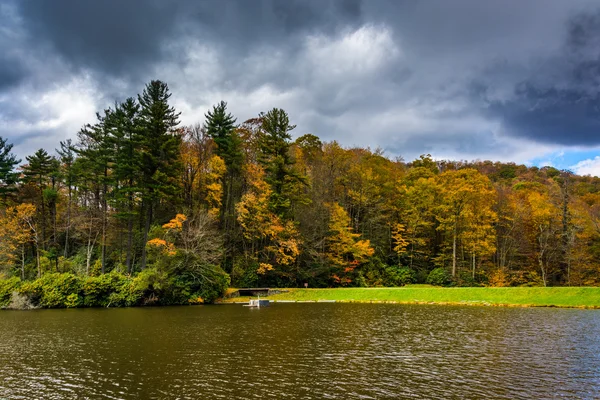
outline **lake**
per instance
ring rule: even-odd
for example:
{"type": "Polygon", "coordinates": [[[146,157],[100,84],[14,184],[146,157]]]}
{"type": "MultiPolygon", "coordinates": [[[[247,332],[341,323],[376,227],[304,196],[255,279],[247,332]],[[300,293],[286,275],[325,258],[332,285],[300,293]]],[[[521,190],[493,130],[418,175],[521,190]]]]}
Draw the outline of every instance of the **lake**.
{"type": "Polygon", "coordinates": [[[374,304],[318,304],[276,304],[268,308],[251,309],[237,305],[151,308],[0,311],[0,398],[47,399],[168,399],[249,398],[295,399],[472,398],[514,399],[545,398],[600,398],[600,310],[374,304]]]}

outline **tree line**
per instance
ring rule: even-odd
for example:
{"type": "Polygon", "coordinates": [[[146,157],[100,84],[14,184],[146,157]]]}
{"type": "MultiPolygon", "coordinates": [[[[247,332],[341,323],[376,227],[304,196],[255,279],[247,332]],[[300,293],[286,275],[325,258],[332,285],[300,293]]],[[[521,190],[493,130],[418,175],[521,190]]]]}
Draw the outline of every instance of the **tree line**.
{"type": "MultiPolygon", "coordinates": [[[[142,93],[97,113],[97,118],[80,129],[75,140],[61,141],[53,152],[41,148],[21,162],[11,153],[12,145],[0,137],[0,269],[5,277],[17,276],[22,282],[61,272],[89,278],[113,272],[129,276],[150,272],[171,280],[224,287],[230,282],[234,286],[302,286],[305,282],[314,287],[398,285],[415,282],[456,285],[595,285],[599,283],[600,237],[600,179],[547,167],[541,168],[487,161],[436,161],[426,154],[411,162],[386,157],[381,149],[345,148],[335,141],[323,142],[312,133],[291,137],[295,127],[284,110],[276,108],[239,123],[222,101],[206,113],[203,122],[193,126],[181,126],[178,111],[169,103],[171,94],[165,82],[153,81],[146,85],[142,93]]],[[[159,288],[160,279],[147,284],[159,288]]],[[[190,296],[197,292],[187,287],[190,296]]]]}

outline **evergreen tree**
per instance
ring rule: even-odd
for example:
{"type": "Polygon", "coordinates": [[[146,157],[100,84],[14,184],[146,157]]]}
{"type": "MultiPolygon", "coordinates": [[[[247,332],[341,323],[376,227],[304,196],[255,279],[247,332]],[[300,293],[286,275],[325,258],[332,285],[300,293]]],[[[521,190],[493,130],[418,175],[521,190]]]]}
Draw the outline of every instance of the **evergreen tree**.
{"type": "Polygon", "coordinates": [[[278,215],[283,215],[287,214],[291,206],[291,200],[289,194],[292,190],[292,186],[299,182],[305,182],[305,178],[292,169],[293,161],[290,156],[291,132],[296,126],[290,124],[288,114],[282,109],[275,108],[261,116],[262,122],[262,134],[260,140],[260,148],[261,154],[258,161],[263,165],[267,173],[267,177],[266,181],[271,185],[273,192],[271,196],[271,208],[278,215]]]}
{"type": "Polygon", "coordinates": [[[47,237],[47,224],[45,191],[48,187],[48,179],[56,165],[55,164],[52,157],[43,149],[39,149],[31,156],[26,157],[28,164],[23,167],[23,171],[25,176],[25,182],[35,187],[38,194],[38,198],[37,201],[39,205],[38,210],[38,224],[41,225],[42,237],[42,247],[45,249],[47,237]]]}
{"type": "Polygon", "coordinates": [[[5,204],[7,199],[8,194],[14,192],[16,183],[18,182],[18,173],[14,172],[14,168],[21,160],[17,159],[15,155],[11,154],[11,151],[14,145],[7,143],[6,139],[0,137],[0,194],[5,204]]]}
{"type": "Polygon", "coordinates": [[[67,194],[68,196],[66,221],[65,232],[64,257],[68,257],[69,251],[70,229],[71,225],[73,189],[75,182],[75,170],[73,167],[75,160],[76,153],[71,139],[60,142],[60,149],[56,149],[59,156],[61,165],[64,182],[67,187],[67,194]]]}
{"type": "Polygon", "coordinates": [[[168,102],[171,95],[167,84],[158,80],[152,80],[145,88],[142,94],[137,97],[140,105],[140,157],[140,187],[145,210],[141,266],[143,270],[146,265],[146,253],[145,244],[148,239],[148,233],[154,218],[154,212],[160,200],[167,199],[175,200],[178,191],[177,178],[180,172],[179,151],[181,138],[172,131],[179,123],[179,114],[168,102]]]}
{"type": "Polygon", "coordinates": [[[244,156],[242,145],[242,141],[236,130],[235,125],[236,120],[226,109],[227,103],[221,101],[218,105],[214,106],[212,111],[208,111],[206,115],[206,132],[214,141],[217,146],[215,152],[219,157],[223,159],[226,167],[226,173],[223,179],[224,194],[219,215],[220,224],[224,234],[226,251],[225,254],[226,259],[224,263],[229,264],[233,257],[236,226],[235,205],[240,199],[242,195],[242,184],[240,179],[244,156]]]}
{"type": "Polygon", "coordinates": [[[133,223],[136,212],[136,194],[138,190],[137,183],[137,177],[140,170],[140,158],[136,149],[140,142],[140,135],[139,106],[134,98],[128,98],[125,102],[121,103],[116,109],[114,122],[116,127],[114,133],[115,153],[115,177],[117,184],[114,196],[116,207],[119,212],[118,217],[126,220],[127,228],[127,240],[125,265],[130,274],[133,270],[133,223]]]}
{"type": "Polygon", "coordinates": [[[206,129],[208,134],[214,141],[217,146],[215,153],[224,160],[228,170],[232,175],[236,175],[240,173],[243,156],[241,148],[241,140],[235,131],[235,125],[236,119],[229,113],[227,113],[227,102],[221,101],[218,105],[214,106],[212,111],[208,111],[205,115],[206,119],[206,129]]]}
{"type": "Polygon", "coordinates": [[[93,178],[93,183],[95,187],[95,206],[101,210],[101,265],[103,274],[106,269],[106,258],[108,215],[108,209],[109,189],[114,182],[112,174],[110,173],[111,167],[114,162],[114,147],[111,138],[111,132],[114,128],[115,111],[110,108],[104,110],[104,115],[97,113],[98,122],[93,125],[87,124],[79,133],[82,149],[79,153],[82,157],[86,159],[90,168],[89,172],[93,178]]]}

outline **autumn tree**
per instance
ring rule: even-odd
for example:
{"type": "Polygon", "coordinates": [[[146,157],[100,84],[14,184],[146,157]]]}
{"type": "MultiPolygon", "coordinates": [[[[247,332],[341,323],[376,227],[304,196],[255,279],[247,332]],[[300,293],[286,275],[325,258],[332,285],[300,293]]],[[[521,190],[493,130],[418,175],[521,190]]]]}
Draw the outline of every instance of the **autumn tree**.
{"type": "Polygon", "coordinates": [[[374,250],[370,245],[370,240],[360,240],[360,234],[354,233],[348,213],[337,203],[332,203],[327,205],[330,211],[329,228],[329,234],[326,239],[326,247],[327,251],[326,255],[333,267],[333,272],[332,277],[335,282],[344,285],[352,283],[356,268],[368,260],[369,257],[373,255],[374,250]]]}
{"type": "Polygon", "coordinates": [[[35,215],[35,206],[31,204],[26,203],[16,206],[7,208],[2,216],[0,216],[0,263],[6,271],[15,266],[17,259],[20,259],[21,280],[25,280],[25,246],[33,240],[36,247],[36,257],[38,269],[38,277],[41,273],[39,266],[39,251],[37,247],[37,240],[35,223],[34,219],[35,215]]]}
{"type": "Polygon", "coordinates": [[[265,180],[265,174],[260,166],[249,164],[248,169],[248,176],[250,180],[250,189],[236,206],[237,218],[242,228],[243,236],[245,240],[245,252],[248,260],[258,265],[257,273],[262,276],[270,271],[290,279],[289,272],[289,267],[293,266],[300,252],[300,242],[299,234],[293,222],[283,220],[271,210],[270,205],[272,190],[265,180]]]}
{"type": "Polygon", "coordinates": [[[496,219],[496,215],[491,208],[495,197],[492,185],[487,177],[475,170],[467,169],[449,170],[439,175],[438,182],[441,193],[441,200],[436,213],[436,217],[439,222],[438,230],[450,239],[451,255],[451,268],[452,276],[456,277],[459,254],[459,245],[463,245],[467,252],[471,254],[474,266],[478,255],[483,256],[492,254],[495,250],[495,239],[492,225],[496,219]]]}

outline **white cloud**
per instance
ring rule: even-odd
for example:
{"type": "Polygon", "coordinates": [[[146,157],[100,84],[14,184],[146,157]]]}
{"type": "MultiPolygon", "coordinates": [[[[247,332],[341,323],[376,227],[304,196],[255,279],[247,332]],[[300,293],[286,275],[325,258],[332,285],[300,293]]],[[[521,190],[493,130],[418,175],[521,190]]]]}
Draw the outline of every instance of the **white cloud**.
{"type": "Polygon", "coordinates": [[[593,176],[600,177],[600,156],[597,156],[592,159],[588,159],[580,161],[576,164],[568,168],[578,175],[589,175],[593,176]]]}
{"type": "Polygon", "coordinates": [[[330,37],[322,35],[310,36],[306,38],[303,57],[309,64],[313,74],[322,78],[333,79],[350,79],[365,75],[374,73],[389,62],[401,56],[401,52],[393,39],[391,30],[384,26],[365,25],[354,31],[347,32],[337,37],[330,37]]]}
{"type": "Polygon", "coordinates": [[[89,77],[83,76],[74,78],[66,84],[52,87],[43,92],[37,92],[26,86],[18,88],[0,97],[0,103],[11,104],[14,108],[27,113],[28,117],[25,118],[21,115],[7,115],[0,113],[0,136],[7,138],[15,144],[14,153],[23,160],[38,148],[43,148],[52,153],[62,140],[69,138],[75,138],[78,131],[85,123],[94,123],[96,111],[100,108],[97,96],[99,92],[89,77]]]}

